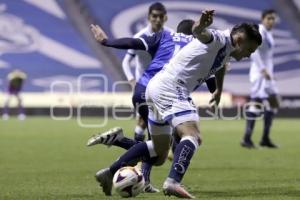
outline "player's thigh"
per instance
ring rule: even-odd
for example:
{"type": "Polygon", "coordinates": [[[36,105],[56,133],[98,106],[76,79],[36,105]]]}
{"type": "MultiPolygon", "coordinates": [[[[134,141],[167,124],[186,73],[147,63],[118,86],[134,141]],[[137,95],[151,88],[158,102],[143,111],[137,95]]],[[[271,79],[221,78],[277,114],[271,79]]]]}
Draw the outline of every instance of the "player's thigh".
{"type": "Polygon", "coordinates": [[[146,124],[148,120],[148,108],[145,97],[146,87],[138,83],[137,83],[135,87],[134,92],[132,99],[132,102],[135,109],[144,121],[146,124]]]}
{"type": "Polygon", "coordinates": [[[264,99],[268,97],[269,96],[267,92],[269,90],[267,89],[269,86],[268,82],[265,78],[261,77],[254,80],[252,80],[251,83],[251,90],[250,95],[251,99],[264,99]]]}
{"type": "Polygon", "coordinates": [[[172,134],[171,136],[171,128],[169,125],[165,124],[166,125],[160,124],[154,124],[154,122],[152,121],[150,122],[149,120],[148,127],[151,135],[151,139],[152,139],[155,151],[156,152],[158,156],[160,156],[169,150],[172,134]]]}
{"type": "Polygon", "coordinates": [[[180,124],[176,126],[175,131],[176,129],[176,134],[180,136],[181,138],[187,136],[191,136],[197,141],[198,145],[201,144],[202,141],[200,133],[200,129],[198,125],[198,121],[185,121],[187,122],[180,123],[180,124]]]}

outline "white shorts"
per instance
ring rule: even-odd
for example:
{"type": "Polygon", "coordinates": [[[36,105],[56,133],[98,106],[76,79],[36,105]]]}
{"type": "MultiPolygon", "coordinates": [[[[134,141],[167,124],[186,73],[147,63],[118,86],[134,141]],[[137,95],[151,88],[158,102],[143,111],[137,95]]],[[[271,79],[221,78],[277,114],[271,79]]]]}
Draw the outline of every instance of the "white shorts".
{"type": "Polygon", "coordinates": [[[182,85],[173,81],[161,79],[159,76],[155,76],[149,83],[146,90],[146,100],[149,107],[149,115],[148,119],[150,123],[163,126],[169,124],[174,128],[178,125],[185,122],[190,121],[199,121],[199,117],[196,106],[194,104],[186,88],[182,85]]]}
{"type": "Polygon", "coordinates": [[[276,86],[276,84],[274,80],[266,80],[265,78],[261,77],[251,82],[251,92],[250,97],[253,99],[257,98],[262,99],[268,98],[270,95],[274,95],[278,94],[278,90],[276,86]]]}

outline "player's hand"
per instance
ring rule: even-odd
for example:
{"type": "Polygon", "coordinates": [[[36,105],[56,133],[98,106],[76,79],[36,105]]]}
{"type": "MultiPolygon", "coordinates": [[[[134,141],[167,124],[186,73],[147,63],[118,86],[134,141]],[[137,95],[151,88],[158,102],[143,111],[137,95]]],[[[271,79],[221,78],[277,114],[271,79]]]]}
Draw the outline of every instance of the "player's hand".
{"type": "Polygon", "coordinates": [[[271,80],[272,79],[270,75],[266,69],[263,69],[261,72],[266,80],[271,80]]]}
{"type": "Polygon", "coordinates": [[[221,98],[221,93],[222,95],[221,91],[217,90],[212,94],[212,97],[209,102],[209,103],[211,107],[215,107],[218,106],[221,98]]]}
{"type": "Polygon", "coordinates": [[[132,79],[128,81],[132,88],[134,89],[136,84],[136,83],[135,79],[132,79]]]}
{"type": "Polygon", "coordinates": [[[202,30],[203,29],[209,26],[213,23],[214,10],[207,10],[203,11],[199,21],[199,28],[200,26],[202,30]]]}
{"type": "Polygon", "coordinates": [[[101,43],[105,41],[108,38],[106,34],[101,28],[101,27],[97,25],[91,24],[90,27],[91,30],[94,35],[94,37],[97,41],[101,43]]]}

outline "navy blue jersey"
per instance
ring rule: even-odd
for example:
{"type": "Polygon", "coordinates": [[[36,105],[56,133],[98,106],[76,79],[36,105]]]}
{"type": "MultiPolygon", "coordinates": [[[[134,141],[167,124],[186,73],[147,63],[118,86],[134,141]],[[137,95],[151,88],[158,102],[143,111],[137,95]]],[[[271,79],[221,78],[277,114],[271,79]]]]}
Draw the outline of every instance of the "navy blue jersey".
{"type": "Polygon", "coordinates": [[[152,77],[163,68],[165,64],[167,64],[172,57],[183,47],[190,42],[193,38],[193,36],[189,36],[181,33],[172,33],[165,30],[160,32],[152,34],[151,36],[143,35],[140,38],[143,42],[146,48],[146,51],[148,51],[152,57],[152,61],[144,72],[142,76],[137,83],[143,84],[142,85],[146,86],[152,77]]]}

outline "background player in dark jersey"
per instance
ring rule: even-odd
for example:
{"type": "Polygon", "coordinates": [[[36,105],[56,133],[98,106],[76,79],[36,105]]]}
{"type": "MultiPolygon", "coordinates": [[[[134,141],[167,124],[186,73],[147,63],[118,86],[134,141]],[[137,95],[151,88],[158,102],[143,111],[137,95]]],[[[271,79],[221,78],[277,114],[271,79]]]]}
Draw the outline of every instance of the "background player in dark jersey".
{"type": "Polygon", "coordinates": [[[16,69],[9,73],[7,77],[8,81],[7,96],[7,98],[4,105],[3,115],[2,116],[3,120],[5,120],[9,119],[9,104],[12,97],[16,97],[18,101],[18,105],[19,111],[18,117],[20,120],[24,120],[25,119],[24,108],[23,110],[22,100],[20,94],[24,81],[26,78],[27,77],[25,73],[20,70],[16,69]]]}
{"type": "MultiPolygon", "coordinates": [[[[140,50],[129,49],[126,54],[122,62],[122,66],[124,73],[132,88],[135,88],[136,83],[140,78],[147,67],[150,63],[152,59],[150,54],[146,51],[140,50]],[[132,61],[136,61],[134,63],[135,72],[133,75],[131,68],[132,61]]],[[[164,5],[159,2],[155,2],[149,6],[148,15],[147,17],[148,21],[148,25],[135,34],[133,37],[136,38],[143,36],[148,36],[154,33],[164,30],[168,30],[174,32],[169,28],[164,26],[164,24],[167,20],[167,11],[164,5]]],[[[145,137],[145,132],[147,125],[147,121],[145,122],[143,117],[138,115],[137,125],[134,130],[134,139],[137,141],[144,141],[145,137]]]]}

